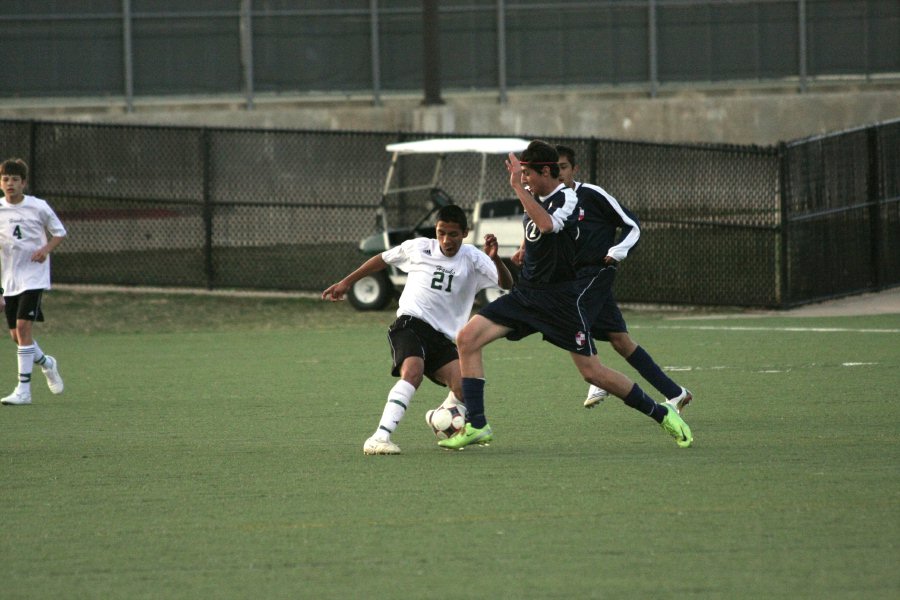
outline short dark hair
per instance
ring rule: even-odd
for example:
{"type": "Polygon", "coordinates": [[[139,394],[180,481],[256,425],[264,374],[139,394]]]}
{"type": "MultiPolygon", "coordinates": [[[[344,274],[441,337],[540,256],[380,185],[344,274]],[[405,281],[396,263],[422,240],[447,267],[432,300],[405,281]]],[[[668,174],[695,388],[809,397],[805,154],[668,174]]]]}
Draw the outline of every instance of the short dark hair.
{"type": "Polygon", "coordinates": [[[439,221],[458,224],[463,231],[468,231],[468,226],[467,217],[463,209],[457,205],[446,205],[439,210],[436,217],[436,222],[439,221]]]}
{"type": "Polygon", "coordinates": [[[548,143],[540,140],[533,140],[523,152],[521,159],[522,164],[539,173],[541,172],[543,167],[546,166],[550,168],[550,175],[555,178],[559,176],[559,167],[558,165],[559,155],[556,149],[548,143]]]}
{"type": "Polygon", "coordinates": [[[0,163],[0,175],[20,176],[23,180],[27,180],[28,176],[28,165],[22,159],[16,158],[11,158],[0,163]]]}
{"type": "Polygon", "coordinates": [[[564,157],[568,159],[570,166],[574,167],[576,164],[575,155],[575,151],[570,147],[563,145],[556,145],[556,149],[560,157],[560,158],[564,157]]]}

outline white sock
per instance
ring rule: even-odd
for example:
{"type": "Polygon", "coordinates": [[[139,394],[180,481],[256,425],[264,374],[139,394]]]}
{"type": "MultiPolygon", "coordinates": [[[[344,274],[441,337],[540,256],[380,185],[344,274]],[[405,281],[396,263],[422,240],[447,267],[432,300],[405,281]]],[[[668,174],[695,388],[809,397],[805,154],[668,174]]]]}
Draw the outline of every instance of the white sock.
{"type": "Polygon", "coordinates": [[[36,340],[33,340],[34,352],[34,363],[40,366],[44,366],[46,362],[46,356],[42,350],[39,346],[36,340]]]}
{"type": "Polygon", "coordinates": [[[34,361],[34,345],[18,346],[17,353],[18,362],[19,382],[16,390],[22,393],[30,395],[30,384],[34,361]]]}
{"type": "Polygon", "coordinates": [[[388,440],[402,419],[411,401],[416,389],[413,385],[401,379],[392,388],[389,393],[378,428],[373,437],[382,440],[388,440]]]}

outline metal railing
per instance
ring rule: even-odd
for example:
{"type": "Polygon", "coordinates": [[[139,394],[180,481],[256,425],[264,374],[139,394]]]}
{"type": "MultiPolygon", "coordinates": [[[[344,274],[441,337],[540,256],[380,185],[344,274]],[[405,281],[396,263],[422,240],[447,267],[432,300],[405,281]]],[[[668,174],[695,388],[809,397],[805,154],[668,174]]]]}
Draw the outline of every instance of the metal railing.
{"type": "Polygon", "coordinates": [[[421,3],[334,0],[325,7],[298,1],[234,0],[212,3],[156,3],[137,0],[120,0],[119,12],[53,3],[43,12],[35,4],[22,2],[24,10],[2,12],[0,22],[9,24],[0,41],[0,52],[18,64],[18,76],[0,92],[0,97],[91,96],[123,97],[127,111],[133,110],[135,98],[162,95],[240,95],[247,110],[253,108],[260,94],[335,93],[368,95],[376,106],[386,91],[421,90],[425,67],[424,48],[435,42],[440,49],[441,85],[450,90],[494,90],[504,103],[510,89],[537,86],[605,85],[642,89],[652,97],[665,87],[743,81],[789,84],[802,92],[818,79],[900,77],[900,4],[892,0],[625,0],[442,3],[435,22],[426,23],[421,3]],[[440,40],[424,40],[427,31],[440,40]]]}

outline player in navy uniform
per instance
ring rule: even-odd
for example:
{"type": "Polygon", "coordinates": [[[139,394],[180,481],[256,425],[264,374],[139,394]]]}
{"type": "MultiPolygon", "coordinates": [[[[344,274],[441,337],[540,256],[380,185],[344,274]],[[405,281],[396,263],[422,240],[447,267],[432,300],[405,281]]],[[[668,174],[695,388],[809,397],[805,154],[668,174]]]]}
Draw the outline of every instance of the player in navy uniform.
{"type": "Polygon", "coordinates": [[[322,298],[334,301],[341,300],[355,282],[392,264],[408,274],[407,282],[400,297],[397,318],[389,329],[388,338],[392,352],[392,375],[400,378],[390,391],[377,429],[364,443],[363,450],[366,455],[385,455],[400,454],[401,450],[391,437],[405,413],[424,377],[451,389],[445,404],[458,402],[457,398],[461,396],[459,361],[455,340],[458,330],[468,321],[476,293],[494,285],[508,290],[513,284],[512,276],[498,255],[498,242],[492,234],[486,235],[483,252],[473,246],[462,244],[469,230],[465,212],[455,204],[441,208],[436,217],[436,239],[418,238],[412,239],[371,258],[345,278],[323,291],[322,298]]]}
{"type": "Polygon", "coordinates": [[[66,230],[53,210],[44,200],[24,194],[28,179],[28,165],[20,159],[10,159],[0,163],[0,180],[4,195],[0,203],[0,255],[2,287],[0,304],[4,309],[11,337],[17,347],[18,383],[14,391],[0,400],[3,405],[26,405],[31,403],[31,379],[35,363],[41,367],[52,394],[63,393],[64,386],[55,358],[45,355],[33,337],[33,322],[44,320],[41,308],[43,291],[51,287],[50,255],[64,239],[66,230]]]}
{"type": "Polygon", "coordinates": [[[507,163],[511,184],[525,211],[524,224],[525,230],[524,255],[519,280],[511,292],[486,306],[463,327],[458,336],[463,399],[468,410],[468,423],[460,433],[439,443],[443,448],[460,449],[472,444],[486,444],[492,440],[493,433],[484,413],[484,372],[482,356],[483,347],[502,336],[514,341],[539,331],[545,340],[569,352],[579,371],[586,381],[603,388],[623,399],[627,404],[653,418],[674,438],[681,448],[692,444],[691,430],[675,411],[656,403],[628,378],[600,363],[590,333],[590,327],[599,309],[583,301],[596,283],[600,271],[576,278],[575,267],[577,198],[574,192],[559,181],[558,153],[554,147],[542,141],[533,141],[523,153],[520,161],[512,152],[507,163]]]}
{"type": "MultiPolygon", "coordinates": [[[[592,338],[608,341],[617,352],[666,398],[669,405],[680,413],[692,401],[692,394],[667,376],[649,354],[629,336],[626,324],[614,297],[612,286],[618,264],[625,259],[640,237],[640,224],[636,216],[601,187],[576,181],[577,168],[574,149],[558,144],[560,179],[567,187],[575,190],[579,200],[579,234],[577,239],[576,268],[582,274],[600,269],[608,272],[608,277],[602,278],[602,285],[593,289],[592,301],[599,303],[600,311],[591,328],[592,338]]],[[[591,385],[583,405],[588,409],[597,406],[609,395],[602,387],[591,385]]]]}

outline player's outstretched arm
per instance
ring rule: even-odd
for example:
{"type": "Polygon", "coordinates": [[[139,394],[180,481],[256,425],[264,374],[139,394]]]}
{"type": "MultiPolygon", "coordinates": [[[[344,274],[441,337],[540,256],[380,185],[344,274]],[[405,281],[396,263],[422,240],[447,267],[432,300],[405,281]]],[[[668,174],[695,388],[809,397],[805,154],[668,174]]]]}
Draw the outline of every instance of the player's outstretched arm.
{"type": "Polygon", "coordinates": [[[355,282],[371,274],[386,268],[387,264],[380,254],[369,259],[358,268],[340,281],[328,287],[322,294],[322,300],[341,301],[355,282]]]}

